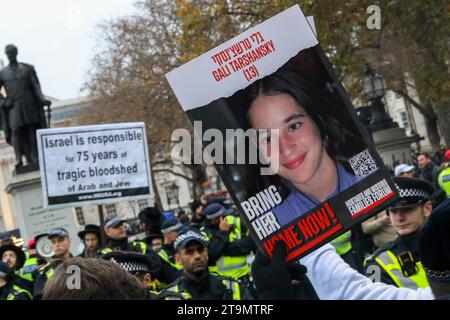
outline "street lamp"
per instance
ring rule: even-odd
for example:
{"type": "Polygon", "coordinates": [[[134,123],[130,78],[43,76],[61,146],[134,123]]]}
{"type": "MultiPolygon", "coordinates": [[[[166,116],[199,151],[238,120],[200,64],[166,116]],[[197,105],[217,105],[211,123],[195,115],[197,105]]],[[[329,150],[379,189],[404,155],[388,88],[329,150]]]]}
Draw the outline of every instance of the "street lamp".
{"type": "Polygon", "coordinates": [[[385,107],[384,103],[382,101],[386,91],[384,80],[381,76],[377,74],[368,66],[364,71],[364,75],[362,80],[363,92],[362,90],[363,95],[368,101],[372,111],[372,115],[371,120],[369,124],[370,130],[372,132],[398,127],[393,121],[387,113],[385,107]]]}
{"type": "Polygon", "coordinates": [[[423,138],[425,137],[421,137],[413,128],[411,131],[411,135],[413,138],[416,145],[416,152],[419,153],[421,152],[421,145],[420,141],[425,139],[423,138]]]}

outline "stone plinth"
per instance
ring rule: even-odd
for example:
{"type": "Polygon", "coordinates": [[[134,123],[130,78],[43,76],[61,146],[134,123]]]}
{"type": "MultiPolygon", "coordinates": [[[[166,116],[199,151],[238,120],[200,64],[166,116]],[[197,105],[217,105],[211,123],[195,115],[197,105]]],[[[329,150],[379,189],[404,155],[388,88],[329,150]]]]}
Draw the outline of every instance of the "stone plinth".
{"type": "Polygon", "coordinates": [[[44,233],[48,233],[51,229],[58,227],[63,227],[68,231],[71,237],[71,253],[76,254],[80,245],[80,241],[77,235],[79,228],[76,222],[75,215],[72,208],[47,209],[43,208],[43,196],[39,171],[33,171],[22,174],[14,175],[11,182],[6,188],[6,192],[10,193],[14,200],[15,208],[16,223],[20,230],[22,237],[26,243],[36,235],[44,233]]]}
{"type": "Polygon", "coordinates": [[[385,164],[389,169],[393,170],[395,162],[411,164],[412,163],[410,146],[414,141],[413,137],[406,136],[405,129],[397,127],[378,131],[372,133],[373,140],[379,153],[385,164]]]}

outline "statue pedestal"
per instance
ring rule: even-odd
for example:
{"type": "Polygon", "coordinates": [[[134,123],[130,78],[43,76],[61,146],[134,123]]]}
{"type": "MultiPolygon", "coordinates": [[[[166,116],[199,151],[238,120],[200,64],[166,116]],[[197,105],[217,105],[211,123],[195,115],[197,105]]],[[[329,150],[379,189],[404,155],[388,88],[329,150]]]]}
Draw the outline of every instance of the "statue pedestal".
{"type": "Polygon", "coordinates": [[[414,141],[413,137],[406,136],[405,129],[397,127],[373,132],[372,135],[374,143],[380,155],[383,160],[385,165],[391,170],[393,170],[396,164],[403,163],[412,164],[411,154],[411,150],[410,146],[414,141]]]}
{"type": "Polygon", "coordinates": [[[25,166],[22,166],[14,170],[13,173],[14,176],[18,174],[23,174],[28,173],[34,171],[39,171],[39,164],[37,163],[33,163],[25,166]]]}
{"type": "Polygon", "coordinates": [[[47,233],[52,229],[58,227],[64,228],[69,232],[71,239],[71,252],[76,255],[80,246],[80,240],[77,235],[79,228],[75,218],[75,214],[72,208],[47,209],[43,208],[43,196],[39,171],[32,171],[22,174],[14,175],[11,182],[6,188],[6,192],[10,193],[14,200],[16,212],[15,211],[17,225],[20,229],[21,235],[26,243],[38,234],[47,233]]]}

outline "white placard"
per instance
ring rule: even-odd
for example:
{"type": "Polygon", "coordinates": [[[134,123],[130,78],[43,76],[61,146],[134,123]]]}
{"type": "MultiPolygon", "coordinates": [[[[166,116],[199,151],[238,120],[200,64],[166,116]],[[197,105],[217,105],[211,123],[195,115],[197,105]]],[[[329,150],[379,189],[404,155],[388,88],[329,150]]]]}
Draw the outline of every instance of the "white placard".
{"type": "Polygon", "coordinates": [[[246,87],[255,81],[276,71],[276,66],[281,66],[300,51],[315,46],[318,42],[310,25],[298,5],[290,8],[209,51],[195,59],[168,73],[166,77],[184,111],[204,106],[217,99],[230,96],[238,90],[246,87]]]}
{"type": "Polygon", "coordinates": [[[152,191],[150,170],[145,129],[144,123],[140,122],[60,128],[42,129],[37,131],[38,150],[43,192],[44,207],[65,206],[78,206],[82,204],[97,204],[144,198],[148,198],[152,191]]]}

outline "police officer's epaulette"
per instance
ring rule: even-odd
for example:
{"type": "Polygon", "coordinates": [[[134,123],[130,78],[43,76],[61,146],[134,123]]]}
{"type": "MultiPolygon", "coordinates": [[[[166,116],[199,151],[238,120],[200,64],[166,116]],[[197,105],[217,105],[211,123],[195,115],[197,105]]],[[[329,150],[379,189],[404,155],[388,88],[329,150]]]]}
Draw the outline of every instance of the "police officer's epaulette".
{"type": "Polygon", "coordinates": [[[101,257],[102,256],[113,251],[111,248],[105,246],[105,247],[100,248],[97,252],[97,254],[96,252],[97,257],[101,257]]]}
{"type": "Polygon", "coordinates": [[[37,270],[39,272],[41,272],[48,269],[51,265],[50,261],[49,263],[48,261],[47,263],[40,266],[37,270]]]}
{"type": "Polygon", "coordinates": [[[396,240],[391,240],[393,241],[390,241],[381,246],[373,252],[371,256],[368,257],[366,261],[374,261],[375,258],[381,253],[387,250],[390,250],[396,246],[396,240]]]}

